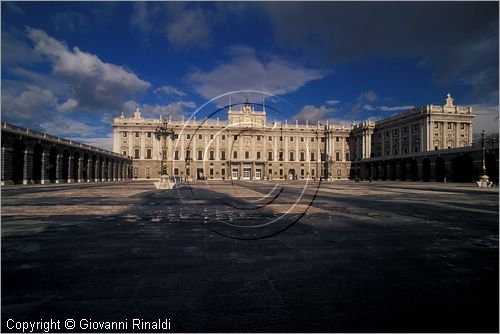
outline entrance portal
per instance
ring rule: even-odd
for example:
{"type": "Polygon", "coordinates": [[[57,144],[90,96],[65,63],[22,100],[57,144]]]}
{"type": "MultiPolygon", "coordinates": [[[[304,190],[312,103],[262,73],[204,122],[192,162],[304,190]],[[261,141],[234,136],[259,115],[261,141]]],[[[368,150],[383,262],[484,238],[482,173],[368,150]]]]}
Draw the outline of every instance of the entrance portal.
{"type": "Polygon", "coordinates": [[[250,180],[251,178],[251,168],[247,167],[245,167],[243,168],[243,172],[242,179],[245,180],[250,180]]]}

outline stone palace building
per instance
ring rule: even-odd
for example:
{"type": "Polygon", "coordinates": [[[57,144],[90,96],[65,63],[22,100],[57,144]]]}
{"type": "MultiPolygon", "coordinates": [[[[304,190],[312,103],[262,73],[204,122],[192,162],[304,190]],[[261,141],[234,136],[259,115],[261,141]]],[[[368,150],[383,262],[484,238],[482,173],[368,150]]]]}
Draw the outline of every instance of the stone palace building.
{"type": "MultiPolygon", "coordinates": [[[[176,133],[167,142],[167,172],[169,176],[192,179],[237,179],[241,180],[284,179],[346,179],[360,176],[373,177],[372,173],[363,171],[360,162],[372,159],[390,161],[409,158],[433,151],[439,152],[472,146],[472,123],[474,116],[470,107],[456,106],[449,93],[443,105],[427,105],[374,122],[368,121],[355,125],[342,125],[328,123],[304,124],[281,122],[267,123],[265,111],[259,111],[248,101],[235,110],[229,107],[226,121],[208,120],[169,121],[168,126],[176,133]]],[[[162,152],[161,141],[155,138],[155,131],[164,120],[143,118],[138,108],[131,119],[122,115],[113,121],[113,151],[133,159],[132,177],[139,179],[160,178],[162,152]]],[[[386,177],[392,173],[384,171],[386,177]]]]}

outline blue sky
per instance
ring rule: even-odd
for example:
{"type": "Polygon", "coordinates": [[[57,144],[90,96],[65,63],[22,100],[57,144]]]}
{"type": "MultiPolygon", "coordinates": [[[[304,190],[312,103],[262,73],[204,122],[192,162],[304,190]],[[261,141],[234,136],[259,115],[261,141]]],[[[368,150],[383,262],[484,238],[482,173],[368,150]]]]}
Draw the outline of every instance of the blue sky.
{"type": "MultiPolygon", "coordinates": [[[[473,106],[476,116],[475,131],[498,132],[498,83],[499,63],[498,2],[41,2],[4,2],[2,8],[2,120],[107,148],[111,147],[112,119],[123,112],[129,116],[138,106],[146,117],[171,116],[175,118],[188,117],[208,100],[232,90],[256,90],[268,92],[286,100],[292,105],[278,105],[287,121],[324,120],[340,123],[384,118],[416,106],[442,103],[447,93],[451,93],[457,104],[473,106]]],[[[257,103],[261,97],[255,94],[241,94],[233,100],[249,98],[257,103]]],[[[217,106],[212,105],[205,109],[212,112],[217,106]]],[[[220,106],[228,101],[217,100],[220,106]]]]}

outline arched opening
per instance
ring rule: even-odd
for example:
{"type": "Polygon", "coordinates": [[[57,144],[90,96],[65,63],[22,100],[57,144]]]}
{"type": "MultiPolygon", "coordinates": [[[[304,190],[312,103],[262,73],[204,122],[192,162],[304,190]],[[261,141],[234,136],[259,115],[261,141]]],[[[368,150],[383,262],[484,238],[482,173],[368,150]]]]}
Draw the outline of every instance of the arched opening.
{"type": "Polygon", "coordinates": [[[78,170],[79,172],[80,157],[80,153],[77,151],[76,151],[73,156],[73,162],[72,179],[76,182],[80,181],[79,180],[79,175],[78,170]]]}
{"type": "Polygon", "coordinates": [[[417,181],[418,179],[418,164],[416,160],[415,159],[411,159],[409,163],[410,168],[409,169],[409,179],[411,179],[413,181],[417,181]]]}
{"type": "Polygon", "coordinates": [[[90,174],[90,177],[94,182],[97,178],[96,171],[97,163],[97,159],[96,155],[93,155],[92,158],[90,174]]]}
{"type": "Polygon", "coordinates": [[[97,168],[98,174],[97,180],[103,181],[104,176],[103,173],[104,159],[101,157],[99,157],[98,170],[97,168]]]}
{"type": "Polygon", "coordinates": [[[486,153],[485,155],[485,159],[486,175],[489,176],[490,180],[497,184],[498,184],[498,170],[496,162],[496,158],[495,154],[491,153],[486,153]]]}
{"type": "Polygon", "coordinates": [[[89,156],[88,153],[85,153],[83,159],[82,173],[82,177],[85,182],[89,180],[89,173],[90,171],[88,169],[89,156]]]}
{"type": "Polygon", "coordinates": [[[33,180],[37,183],[41,183],[42,175],[42,167],[43,169],[42,162],[43,148],[41,144],[36,144],[33,149],[33,180]]]}
{"type": "Polygon", "coordinates": [[[68,182],[69,174],[69,161],[70,153],[67,149],[63,151],[62,168],[62,180],[68,182]]]}
{"type": "Polygon", "coordinates": [[[451,171],[451,177],[454,182],[473,182],[473,159],[466,155],[460,155],[452,158],[451,171]]]}
{"type": "Polygon", "coordinates": [[[430,181],[431,173],[431,164],[429,159],[427,158],[426,158],[422,160],[422,179],[424,182],[428,182],[430,181]]]}
{"type": "Polygon", "coordinates": [[[51,183],[55,183],[57,178],[57,173],[56,175],[57,169],[57,160],[58,152],[55,146],[52,146],[49,152],[49,179],[51,183]]]}
{"type": "Polygon", "coordinates": [[[387,178],[387,166],[385,162],[382,162],[381,167],[382,171],[381,169],[381,176],[383,180],[386,180],[387,178]]]}
{"type": "Polygon", "coordinates": [[[19,140],[16,140],[13,145],[12,164],[12,180],[14,184],[23,183],[24,171],[24,165],[25,163],[24,158],[26,147],[23,141],[19,140]]]}
{"type": "Polygon", "coordinates": [[[103,179],[105,180],[109,180],[109,167],[110,165],[109,158],[107,158],[105,159],[104,172],[103,179]]]}
{"type": "Polygon", "coordinates": [[[391,161],[390,164],[390,176],[391,180],[396,180],[397,176],[397,172],[396,165],[395,161],[391,161]]]}
{"type": "Polygon", "coordinates": [[[445,177],[445,162],[444,158],[440,157],[437,157],[435,163],[435,178],[437,182],[443,182],[445,177]]]}
{"type": "Polygon", "coordinates": [[[399,170],[400,172],[399,177],[400,175],[400,180],[406,180],[407,176],[407,170],[406,163],[403,159],[399,164],[400,166],[399,170]]]}

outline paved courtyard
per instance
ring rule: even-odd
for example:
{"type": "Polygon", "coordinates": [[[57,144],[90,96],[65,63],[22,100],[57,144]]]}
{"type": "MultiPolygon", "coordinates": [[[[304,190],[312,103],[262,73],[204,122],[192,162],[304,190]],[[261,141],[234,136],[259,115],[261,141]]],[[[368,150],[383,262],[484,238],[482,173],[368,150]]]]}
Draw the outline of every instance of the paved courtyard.
{"type": "Polygon", "coordinates": [[[284,332],[304,332],[451,331],[498,332],[498,262],[498,189],[479,189],[467,184],[394,182],[271,183],[267,182],[196,182],[172,191],[156,191],[151,180],[113,183],[2,187],[2,331],[7,331],[6,320],[89,319],[96,321],[121,321],[134,318],[147,320],[170,319],[171,331],[208,332],[284,332]]]}

